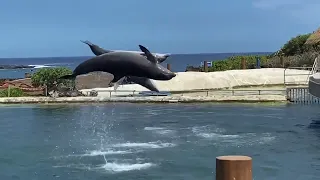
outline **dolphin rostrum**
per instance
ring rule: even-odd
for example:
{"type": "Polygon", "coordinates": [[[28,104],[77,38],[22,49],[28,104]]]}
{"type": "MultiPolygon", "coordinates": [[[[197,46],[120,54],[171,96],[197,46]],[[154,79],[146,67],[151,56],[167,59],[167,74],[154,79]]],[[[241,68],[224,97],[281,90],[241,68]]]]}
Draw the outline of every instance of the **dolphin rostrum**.
{"type": "MultiPolygon", "coordinates": [[[[108,50],[104,49],[97,45],[92,43],[90,41],[86,40],[86,41],[79,40],[83,43],[87,44],[90,48],[92,52],[96,55],[100,55],[105,53],[114,52],[131,52],[136,53],[141,55],[146,56],[144,52],[136,51],[132,51],[116,50],[108,50]]],[[[159,64],[165,61],[170,55],[171,54],[164,54],[156,53],[152,53],[156,58],[159,64]]]]}
{"type": "MultiPolygon", "coordinates": [[[[157,88],[150,79],[144,77],[126,76],[126,80],[130,82],[130,81],[140,85],[152,91],[159,92],[159,90],[157,88]]],[[[97,56],[107,53],[113,52],[112,51],[106,50],[102,48],[97,45],[94,44],[89,41],[80,41],[88,45],[93,53],[97,56]]]]}
{"type": "Polygon", "coordinates": [[[158,63],[155,56],[151,53],[148,49],[141,45],[139,47],[146,57],[140,55],[140,54],[129,52],[120,51],[106,53],[89,59],[81,63],[76,67],[71,75],[66,75],[59,78],[62,79],[74,79],[79,75],[86,74],[91,72],[100,71],[109,73],[114,75],[114,79],[110,82],[116,83],[115,88],[124,80],[126,76],[131,76],[142,77],[157,80],[169,80],[176,76],[176,74],[165,68],[158,63]]]}

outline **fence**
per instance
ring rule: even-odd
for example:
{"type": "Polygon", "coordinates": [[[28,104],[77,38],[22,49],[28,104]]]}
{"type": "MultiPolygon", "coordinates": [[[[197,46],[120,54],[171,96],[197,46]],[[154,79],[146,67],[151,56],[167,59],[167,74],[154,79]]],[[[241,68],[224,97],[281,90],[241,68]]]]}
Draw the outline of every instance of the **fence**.
{"type": "Polygon", "coordinates": [[[289,87],[291,88],[287,88],[287,100],[294,103],[309,104],[319,104],[320,102],[320,98],[318,98],[314,96],[309,93],[309,88],[307,87],[289,87]]]}

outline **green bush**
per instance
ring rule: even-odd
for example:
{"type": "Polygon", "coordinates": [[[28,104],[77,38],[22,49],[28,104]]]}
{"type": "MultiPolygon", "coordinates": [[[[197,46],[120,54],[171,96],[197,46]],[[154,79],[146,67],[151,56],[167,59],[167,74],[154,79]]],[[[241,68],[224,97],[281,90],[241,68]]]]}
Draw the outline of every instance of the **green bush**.
{"type": "MultiPolygon", "coordinates": [[[[320,43],[309,45],[304,44],[310,36],[312,34],[310,33],[307,34],[299,35],[291,39],[283,45],[280,50],[270,55],[263,56],[259,56],[261,61],[261,67],[273,68],[294,67],[309,67],[313,65],[314,60],[319,53],[320,47],[320,43]]],[[[212,67],[209,67],[209,71],[221,71],[237,69],[242,69],[241,62],[243,58],[246,60],[246,69],[251,69],[255,68],[256,64],[256,56],[234,56],[223,60],[221,60],[212,62],[212,67]]]]}
{"type": "Polygon", "coordinates": [[[9,89],[1,90],[0,93],[0,97],[20,97],[25,96],[25,94],[21,89],[17,88],[10,88],[10,90],[9,89]],[[9,90],[10,91],[10,95],[9,92],[9,90]]]}
{"type": "Polygon", "coordinates": [[[291,56],[301,54],[306,52],[312,50],[312,46],[306,45],[305,44],[305,43],[310,36],[312,34],[310,33],[302,35],[295,36],[297,37],[292,38],[287,42],[283,45],[283,47],[279,50],[277,54],[284,56],[291,56]]]}
{"type": "Polygon", "coordinates": [[[316,53],[318,52],[311,51],[310,52],[306,52],[298,55],[290,56],[275,56],[270,58],[267,62],[266,67],[271,68],[279,68],[298,67],[312,67],[315,59],[318,54],[316,53]],[[281,63],[281,59],[282,57],[283,64],[281,63]]]}
{"type": "Polygon", "coordinates": [[[266,65],[268,60],[267,57],[268,56],[258,56],[251,55],[247,56],[233,56],[228,58],[224,60],[213,61],[212,63],[212,67],[207,68],[210,72],[215,71],[221,71],[238,69],[242,69],[241,62],[243,58],[246,60],[246,67],[247,69],[251,69],[255,68],[256,64],[256,58],[259,57],[260,59],[260,64],[261,66],[265,66],[266,65]]]}
{"type": "Polygon", "coordinates": [[[32,75],[31,79],[32,83],[33,86],[37,87],[41,86],[45,86],[45,85],[50,89],[54,87],[55,87],[55,83],[60,84],[67,85],[65,86],[70,86],[72,82],[71,80],[67,80],[59,79],[59,77],[70,74],[72,74],[72,71],[69,69],[65,67],[58,67],[56,68],[42,68],[40,69],[32,75]]]}

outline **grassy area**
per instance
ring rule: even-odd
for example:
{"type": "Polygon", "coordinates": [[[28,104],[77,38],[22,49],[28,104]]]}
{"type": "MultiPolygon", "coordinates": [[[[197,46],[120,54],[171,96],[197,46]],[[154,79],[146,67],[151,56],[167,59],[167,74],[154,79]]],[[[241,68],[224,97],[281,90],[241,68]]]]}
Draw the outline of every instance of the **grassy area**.
{"type": "Polygon", "coordinates": [[[0,90],[0,97],[22,97],[27,95],[21,90],[22,89],[17,88],[12,88],[8,89],[0,90]]]}

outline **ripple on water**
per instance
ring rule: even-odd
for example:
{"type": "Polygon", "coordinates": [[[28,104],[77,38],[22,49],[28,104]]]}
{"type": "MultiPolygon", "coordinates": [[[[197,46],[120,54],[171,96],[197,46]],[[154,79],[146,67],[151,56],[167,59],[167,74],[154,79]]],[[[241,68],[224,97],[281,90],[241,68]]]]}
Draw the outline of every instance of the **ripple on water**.
{"type": "Polygon", "coordinates": [[[271,135],[271,133],[264,133],[260,134],[254,133],[232,134],[223,134],[221,133],[226,131],[225,130],[220,128],[207,126],[194,126],[196,127],[192,127],[192,131],[195,135],[196,136],[201,138],[207,140],[213,141],[219,145],[230,146],[250,146],[260,144],[264,144],[272,142],[276,139],[276,137],[271,135]]]}

